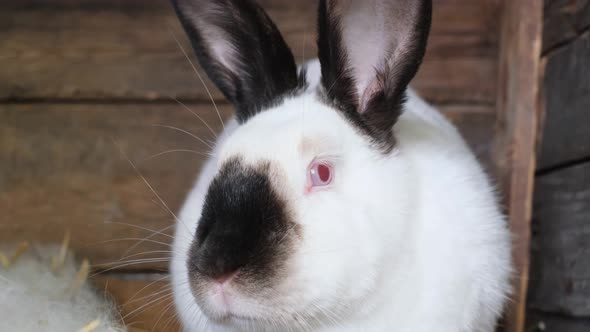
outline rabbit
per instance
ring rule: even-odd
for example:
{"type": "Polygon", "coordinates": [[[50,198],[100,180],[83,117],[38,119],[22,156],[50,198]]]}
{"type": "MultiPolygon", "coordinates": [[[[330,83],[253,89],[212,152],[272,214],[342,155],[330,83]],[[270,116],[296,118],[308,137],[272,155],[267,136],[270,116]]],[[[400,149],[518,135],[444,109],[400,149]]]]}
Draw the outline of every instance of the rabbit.
{"type": "Polygon", "coordinates": [[[293,55],[274,23],[260,5],[250,0],[173,0],[174,7],[203,69],[235,109],[235,117],[228,121],[178,216],[170,269],[176,309],[186,331],[301,331],[492,332],[511,292],[511,236],[492,184],[455,127],[408,86],[423,60],[431,22],[432,2],[427,0],[320,0],[318,7],[318,58],[298,67],[293,55]]]}

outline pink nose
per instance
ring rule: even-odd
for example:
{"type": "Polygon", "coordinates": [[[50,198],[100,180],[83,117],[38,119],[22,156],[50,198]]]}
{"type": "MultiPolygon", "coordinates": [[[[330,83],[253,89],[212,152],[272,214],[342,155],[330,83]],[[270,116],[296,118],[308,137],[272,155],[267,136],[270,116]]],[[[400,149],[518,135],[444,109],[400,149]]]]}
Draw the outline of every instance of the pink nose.
{"type": "Polygon", "coordinates": [[[237,271],[236,271],[214,278],[215,282],[216,282],[222,285],[229,283],[235,276],[237,273],[237,271]]]}

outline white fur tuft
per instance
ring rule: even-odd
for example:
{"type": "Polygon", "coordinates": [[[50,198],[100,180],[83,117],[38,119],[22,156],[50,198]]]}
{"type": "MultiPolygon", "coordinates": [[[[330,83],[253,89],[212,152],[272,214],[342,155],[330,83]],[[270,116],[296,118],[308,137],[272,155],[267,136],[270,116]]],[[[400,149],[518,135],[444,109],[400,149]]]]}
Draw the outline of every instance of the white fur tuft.
{"type": "Polygon", "coordinates": [[[12,265],[8,268],[0,268],[0,331],[23,332],[73,332],[80,331],[85,327],[94,322],[99,324],[91,331],[98,332],[117,332],[126,330],[117,322],[113,306],[88,285],[84,285],[79,289],[71,293],[67,290],[75,279],[79,267],[72,258],[67,258],[63,267],[59,273],[55,274],[51,271],[51,257],[58,256],[59,248],[55,247],[34,247],[24,254],[12,265]]]}

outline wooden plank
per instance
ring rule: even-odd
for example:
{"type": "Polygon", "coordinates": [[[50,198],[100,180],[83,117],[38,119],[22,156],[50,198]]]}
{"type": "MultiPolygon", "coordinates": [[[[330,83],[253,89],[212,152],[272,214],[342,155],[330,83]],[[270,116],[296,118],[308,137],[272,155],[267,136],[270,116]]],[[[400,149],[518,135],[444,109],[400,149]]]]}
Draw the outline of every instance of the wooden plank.
{"type": "Polygon", "coordinates": [[[535,311],[532,311],[530,315],[532,317],[527,317],[528,322],[526,331],[535,332],[541,332],[545,331],[552,332],[585,332],[590,331],[590,318],[579,319],[570,318],[565,316],[535,311]]]}
{"type": "MultiPolygon", "coordinates": [[[[64,57],[52,55],[48,55],[41,58],[22,58],[16,63],[8,61],[0,72],[0,91],[5,93],[0,99],[8,100],[31,99],[62,99],[73,98],[77,100],[116,99],[127,99],[170,100],[171,95],[183,100],[201,101],[208,99],[208,95],[187,61],[181,54],[161,54],[144,57],[138,56],[115,55],[101,57],[71,56],[64,57]]],[[[414,84],[423,91],[424,97],[433,102],[446,103],[463,103],[467,102],[489,104],[495,93],[495,81],[490,78],[495,76],[495,63],[489,58],[479,58],[475,57],[438,59],[431,57],[424,62],[414,84]]],[[[206,83],[216,101],[222,100],[222,96],[208,79],[204,77],[206,83]]]]}
{"type": "Polygon", "coordinates": [[[579,0],[575,9],[575,20],[574,24],[575,24],[578,31],[582,31],[587,30],[590,26],[590,0],[579,0]]]}
{"type": "Polygon", "coordinates": [[[566,0],[560,0],[556,1],[545,1],[547,4],[544,10],[543,47],[544,52],[551,50],[570,41],[582,33],[590,27],[590,0],[578,0],[574,1],[566,0]]]}
{"type": "Polygon", "coordinates": [[[588,223],[590,219],[590,163],[585,163],[547,174],[537,178],[534,202],[534,216],[532,250],[531,282],[529,300],[529,305],[532,309],[581,317],[590,317],[590,247],[590,227],[588,223]]]}
{"type": "Polygon", "coordinates": [[[542,170],[590,157],[590,126],[584,124],[590,124],[590,82],[587,77],[590,70],[590,33],[588,33],[559,50],[550,54],[547,60],[545,83],[546,99],[546,113],[544,127],[544,134],[539,161],[538,169],[542,170]]]}
{"type": "MultiPolygon", "coordinates": [[[[72,233],[72,248],[82,257],[88,257],[96,268],[110,268],[105,263],[117,261],[126,254],[127,249],[151,233],[139,227],[155,230],[174,226],[174,218],[167,210],[122,155],[115,141],[172,211],[178,210],[199,171],[204,156],[191,153],[173,152],[160,156],[156,154],[169,150],[184,149],[206,152],[207,148],[190,135],[179,131],[157,126],[161,125],[177,127],[205,139],[212,139],[212,134],[195,116],[178,105],[96,105],[37,104],[33,105],[0,105],[0,211],[0,241],[25,239],[35,241],[60,242],[64,232],[69,229],[72,233]],[[131,225],[114,224],[110,222],[123,222],[131,225]]],[[[166,236],[157,236],[143,243],[130,253],[169,249],[164,242],[170,242],[166,236]]],[[[212,107],[202,105],[197,109],[202,118],[217,130],[220,126],[218,118],[212,107]]],[[[166,268],[167,262],[126,266],[119,262],[113,265],[125,268],[166,268]]],[[[220,105],[224,118],[230,113],[230,107],[220,105]]]]}
{"type": "MultiPolygon", "coordinates": [[[[121,267],[119,269],[166,269],[167,262],[149,262],[137,265],[125,265],[125,261],[155,256],[136,256],[125,259],[120,258],[130,254],[168,249],[169,236],[157,236],[127,252],[129,248],[150,235],[150,231],[138,227],[156,230],[173,226],[174,220],[122,155],[111,139],[115,139],[131,160],[172,210],[177,211],[199,170],[204,156],[187,153],[171,153],[150,159],[154,155],[172,149],[192,149],[205,152],[203,145],[188,134],[153,125],[164,125],[177,127],[201,137],[212,138],[207,128],[189,112],[178,105],[162,104],[127,105],[111,104],[96,105],[78,104],[11,104],[0,106],[0,222],[0,241],[25,239],[43,242],[60,242],[64,232],[68,229],[72,232],[72,248],[81,257],[88,257],[95,268],[121,267]],[[108,223],[104,221],[122,222],[130,225],[108,223]]],[[[450,118],[459,126],[474,150],[482,160],[488,160],[496,116],[484,107],[458,106],[445,107],[450,118]]],[[[212,107],[206,104],[189,105],[218,131],[220,125],[212,107]]],[[[224,117],[228,117],[232,110],[226,105],[220,105],[224,117]]],[[[163,233],[171,234],[169,229],[163,233]]]]}
{"type": "Polygon", "coordinates": [[[550,3],[550,4],[545,7],[543,20],[544,24],[543,29],[543,50],[548,51],[573,38],[577,35],[576,31],[567,13],[563,8],[567,3],[564,1],[544,1],[550,3]]]}
{"type": "Polygon", "coordinates": [[[413,84],[422,91],[423,97],[434,103],[476,103],[489,105],[493,104],[490,99],[496,95],[496,81],[492,78],[497,76],[496,71],[496,63],[490,59],[475,58],[441,59],[435,59],[427,57],[423,63],[420,70],[417,74],[413,84]]]}
{"type": "MultiPolygon", "coordinates": [[[[432,34],[447,33],[454,33],[463,34],[468,31],[474,31],[491,35],[497,34],[489,28],[496,26],[499,12],[499,7],[496,0],[481,0],[477,1],[461,0],[434,0],[434,19],[442,23],[433,28],[432,34]]],[[[9,10],[36,10],[67,11],[72,10],[103,11],[112,11],[125,12],[131,16],[143,11],[165,11],[170,10],[170,0],[164,0],[50,0],[22,0],[18,1],[6,0],[0,0],[0,7],[9,10]]],[[[280,0],[257,0],[264,8],[270,12],[274,10],[287,11],[301,11],[310,12],[315,18],[315,11],[317,7],[317,0],[300,0],[296,1],[280,0]]]]}
{"type": "MultiPolygon", "coordinates": [[[[13,99],[167,99],[171,95],[193,100],[206,100],[208,96],[175,42],[170,30],[174,32],[187,51],[191,52],[184,35],[167,1],[148,0],[146,5],[133,0],[129,3],[108,0],[101,6],[98,0],[77,2],[61,0],[52,0],[51,5],[40,1],[28,1],[24,3],[5,1],[0,4],[0,82],[0,100],[13,99]]],[[[478,102],[491,104],[495,101],[497,38],[497,2],[492,0],[475,1],[467,0],[440,0],[435,3],[434,20],[429,50],[422,69],[415,82],[430,100],[441,102],[478,102]]],[[[315,58],[315,1],[296,2],[285,0],[265,0],[264,4],[283,32],[297,59],[315,58]]],[[[220,99],[222,95],[206,80],[215,98],[220,99]]]]}
{"type": "Polygon", "coordinates": [[[498,94],[499,132],[496,143],[497,151],[495,159],[498,166],[500,183],[505,195],[505,202],[513,236],[513,258],[516,276],[513,295],[505,325],[505,331],[520,332],[524,331],[526,301],[528,278],[531,210],[535,163],[535,146],[539,113],[539,84],[542,18],[543,3],[539,1],[519,0],[504,0],[502,12],[502,29],[500,43],[498,94]]]}
{"type": "Polygon", "coordinates": [[[111,274],[92,278],[91,282],[96,286],[98,290],[102,291],[116,303],[122,319],[129,332],[139,331],[168,332],[181,331],[180,325],[175,312],[171,295],[171,290],[167,280],[167,275],[151,274],[111,274]]]}

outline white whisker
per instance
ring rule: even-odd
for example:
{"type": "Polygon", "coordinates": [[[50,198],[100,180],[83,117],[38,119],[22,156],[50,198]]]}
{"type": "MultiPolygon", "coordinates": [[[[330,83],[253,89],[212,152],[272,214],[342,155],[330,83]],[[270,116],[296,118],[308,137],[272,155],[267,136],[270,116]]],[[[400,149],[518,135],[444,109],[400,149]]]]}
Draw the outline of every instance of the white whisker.
{"type": "Polygon", "coordinates": [[[163,242],[150,239],[142,238],[121,238],[117,239],[112,239],[99,242],[93,245],[100,245],[113,242],[126,241],[143,241],[158,244],[160,244],[171,248],[172,246],[171,244],[163,242]]]}
{"type": "Polygon", "coordinates": [[[181,223],[185,228],[189,234],[191,233],[190,229],[184,224],[168,206],[162,198],[161,198],[143,175],[137,168],[135,165],[129,158],[125,153],[122,148],[118,145],[116,141],[113,138],[113,143],[119,148],[120,152],[132,167],[138,175],[148,187],[152,192],[154,195],[166,209],[174,218],[176,221],[181,223]]]}
{"type": "MultiPolygon", "coordinates": [[[[145,241],[150,239],[154,237],[159,234],[166,234],[161,232],[164,231],[174,226],[174,224],[172,224],[152,233],[136,243],[129,247],[122,255],[123,256],[127,255],[129,253],[135,248],[145,241]]],[[[170,238],[174,239],[174,237],[170,235],[170,238]]],[[[181,233],[178,235],[182,234],[183,237],[185,233],[181,233]]]]}
{"type": "MultiPolygon", "coordinates": [[[[112,271],[116,269],[119,269],[124,267],[136,265],[149,263],[154,262],[167,262],[170,260],[168,259],[161,259],[163,260],[143,261],[136,262],[131,262],[119,265],[103,270],[98,271],[95,273],[89,276],[88,279],[92,279],[98,275],[112,271]]],[[[164,270],[162,269],[162,271],[166,271],[164,270]]]]}
{"type": "Polygon", "coordinates": [[[170,96],[170,98],[174,100],[184,108],[191,113],[201,121],[210,131],[215,138],[217,138],[217,134],[216,133],[208,123],[200,116],[185,104],[178,100],[176,97],[170,96]]]}
{"type": "MultiPolygon", "coordinates": [[[[172,300],[171,303],[170,303],[166,306],[153,326],[152,329],[155,330],[163,316],[167,313],[174,304],[174,303],[172,300]]],[[[166,331],[165,328],[164,331],[166,331]]]]}
{"type": "Polygon", "coordinates": [[[188,149],[171,149],[173,150],[169,150],[158,153],[144,159],[142,162],[150,160],[161,156],[166,154],[179,152],[186,153],[190,153],[199,155],[204,156],[211,156],[211,154],[209,153],[201,152],[188,149]]]}
{"type": "Polygon", "coordinates": [[[223,128],[225,130],[225,126],[218,108],[211,93],[202,77],[186,52],[184,48],[177,38],[173,31],[170,27],[168,27],[171,34],[185,57],[191,66],[207,93],[210,99],[213,104],[223,128]]]}
{"type": "Polygon", "coordinates": [[[142,288],[133,295],[123,306],[130,302],[131,301],[144,290],[148,288],[154,284],[163,280],[169,277],[167,274],[162,277],[155,280],[142,288]]]}
{"type": "MultiPolygon", "coordinates": [[[[174,237],[168,234],[160,232],[162,231],[160,230],[152,230],[152,229],[141,226],[128,223],[112,221],[106,221],[103,223],[110,224],[115,224],[127,226],[137,228],[143,230],[149,231],[152,233],[159,234],[167,237],[173,239],[174,237]]],[[[164,229],[167,229],[171,227],[172,226],[168,226],[164,229]]]]}
{"type": "MultiPolygon", "coordinates": [[[[131,299],[120,306],[124,307],[129,305],[132,303],[143,300],[151,298],[155,296],[157,296],[163,293],[171,293],[172,289],[171,286],[169,286],[162,289],[144,296],[136,298],[132,300],[131,299]]],[[[145,287],[141,289],[143,290],[145,287]]]]}
{"type": "Polygon", "coordinates": [[[123,319],[125,319],[134,314],[139,313],[148,306],[168,298],[172,297],[172,293],[170,293],[162,296],[154,300],[149,301],[141,306],[135,309],[123,316],[123,319]]]}
{"type": "Polygon", "coordinates": [[[120,260],[125,260],[134,257],[145,255],[160,253],[164,253],[171,254],[174,252],[170,250],[153,250],[155,251],[150,251],[137,253],[121,257],[120,260]]]}
{"type": "Polygon", "coordinates": [[[213,149],[213,147],[211,144],[197,136],[190,132],[186,130],[176,127],[167,125],[155,124],[152,126],[159,127],[175,130],[183,133],[184,133],[194,138],[211,149],[213,149]]]}
{"type": "Polygon", "coordinates": [[[169,261],[170,260],[169,256],[164,258],[145,258],[130,260],[124,261],[120,261],[122,260],[107,263],[103,263],[97,264],[92,265],[92,268],[98,268],[112,266],[116,264],[120,264],[122,265],[132,263],[151,263],[156,262],[169,261]]]}

